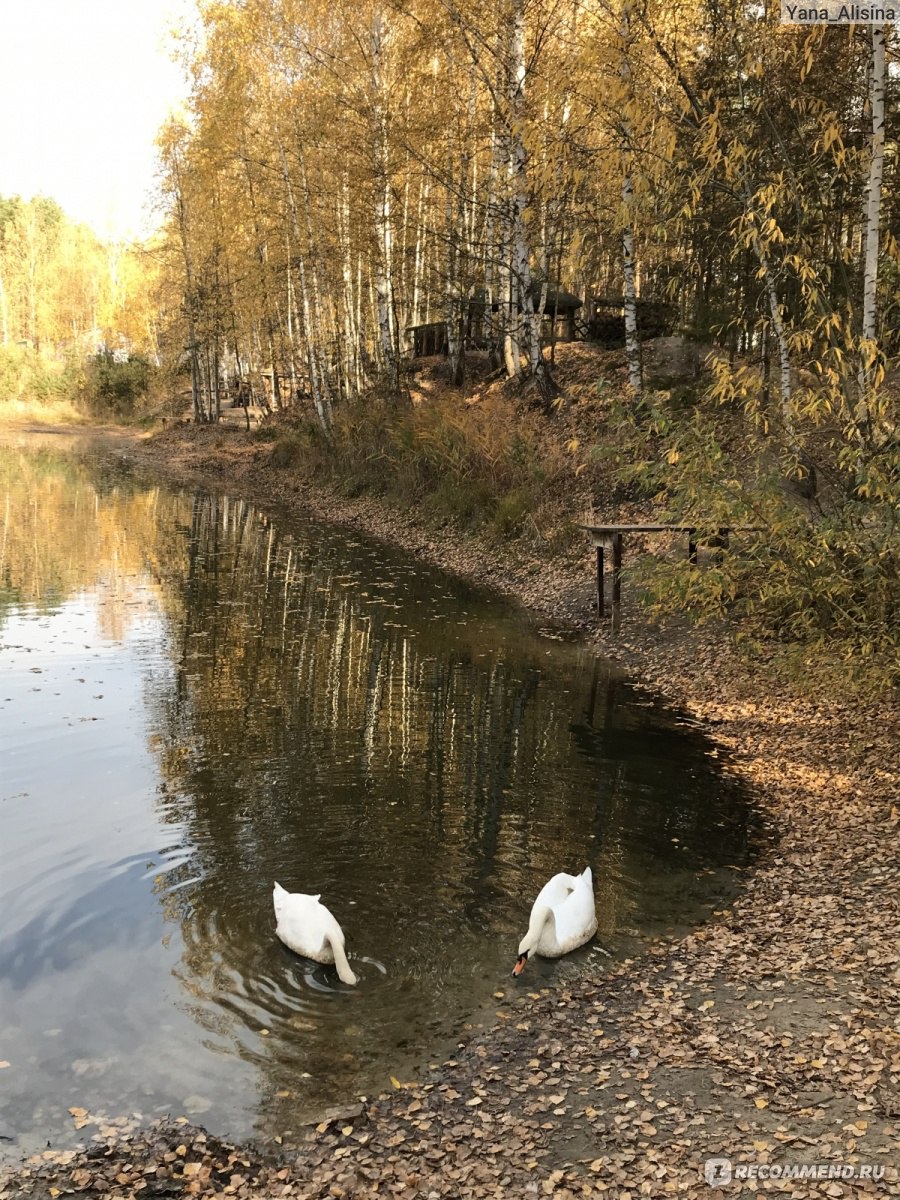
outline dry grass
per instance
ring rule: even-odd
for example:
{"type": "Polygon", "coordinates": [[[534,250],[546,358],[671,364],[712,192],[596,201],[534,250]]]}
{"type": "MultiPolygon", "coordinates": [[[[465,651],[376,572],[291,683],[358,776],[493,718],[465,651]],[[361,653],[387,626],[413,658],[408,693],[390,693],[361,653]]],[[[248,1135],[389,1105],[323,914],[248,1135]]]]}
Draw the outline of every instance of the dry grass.
{"type": "Polygon", "coordinates": [[[21,398],[10,398],[0,402],[0,425],[8,426],[25,425],[79,425],[83,426],[89,424],[89,420],[69,399],[59,398],[40,400],[21,398]]]}

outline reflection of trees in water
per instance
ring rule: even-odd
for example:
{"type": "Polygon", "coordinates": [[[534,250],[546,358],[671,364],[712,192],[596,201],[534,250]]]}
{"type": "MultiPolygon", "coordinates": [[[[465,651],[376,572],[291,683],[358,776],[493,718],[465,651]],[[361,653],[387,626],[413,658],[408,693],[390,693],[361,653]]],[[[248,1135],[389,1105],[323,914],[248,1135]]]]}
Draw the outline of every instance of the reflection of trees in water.
{"type": "MultiPolygon", "coordinates": [[[[157,743],[173,818],[197,823],[198,843],[255,888],[257,858],[284,839],[286,819],[327,804],[345,814],[344,842],[371,865],[389,855],[397,840],[419,831],[408,884],[429,872],[441,889],[450,862],[465,861],[472,880],[469,917],[475,920],[491,897],[497,861],[519,863],[523,877],[567,863],[572,834],[586,818],[613,873],[637,878],[648,853],[677,858],[671,842],[704,846],[715,831],[731,846],[736,833],[705,787],[698,763],[684,763],[684,732],[645,712],[622,682],[598,665],[573,667],[574,679],[544,670],[543,648],[520,631],[511,652],[482,612],[477,599],[378,547],[319,530],[298,539],[242,501],[173,493],[139,484],[117,465],[101,468],[55,452],[28,453],[0,450],[0,577],[8,597],[51,606],[91,586],[102,592],[101,620],[109,637],[121,637],[155,592],[169,617],[169,637],[177,671],[153,696],[160,715],[157,743]],[[563,684],[582,693],[583,720],[570,721],[579,704],[562,693],[563,684]]],[[[318,865],[298,846],[298,874],[318,865]]],[[[322,872],[326,880],[335,873],[326,854],[322,872]]]]}
{"type": "Polygon", "coordinates": [[[121,470],[111,467],[101,470],[58,451],[0,447],[0,619],[13,605],[27,605],[50,612],[82,592],[95,592],[98,599],[98,620],[102,633],[110,640],[123,640],[135,621],[151,609],[151,598],[144,592],[149,580],[145,570],[148,549],[158,547],[160,489],[135,485],[121,470]]]}
{"type": "Polygon", "coordinates": [[[563,866],[590,792],[586,786],[546,800],[568,814],[537,838],[529,834],[530,813],[543,807],[557,763],[570,757],[567,707],[536,667],[458,626],[458,600],[407,576],[404,561],[379,564],[380,549],[359,545],[349,552],[338,536],[314,529],[305,543],[240,503],[205,496],[194,500],[179,532],[186,545],[161,581],[176,666],[174,681],[152,692],[164,787],[159,806],[169,821],[185,826],[191,859],[163,876],[166,888],[182,885],[164,909],[180,923],[184,945],[177,972],[186,989],[185,999],[201,1029],[263,1067],[274,1091],[285,1089],[289,1072],[321,1075],[328,1063],[332,1094],[339,1095],[374,1054],[385,1055],[463,1000],[463,984],[450,1002],[439,973],[470,970],[465,957],[504,912],[519,921],[524,900],[508,883],[563,866]],[[392,966],[387,998],[367,1017],[374,1026],[339,1055],[331,1047],[346,1034],[340,1012],[321,1018],[338,1022],[333,1038],[294,1027],[304,1016],[304,990],[283,992],[292,970],[271,935],[271,879],[299,890],[321,890],[349,928],[351,951],[369,953],[392,966]],[[264,1045],[247,1032],[262,1023],[274,1031],[264,1045]]]}
{"type": "MultiPolygon", "coordinates": [[[[412,898],[426,886],[459,904],[467,921],[483,920],[486,906],[508,900],[516,880],[532,880],[590,855],[583,831],[592,828],[599,840],[598,878],[638,880],[646,873],[648,852],[675,862],[685,853],[671,839],[702,844],[712,810],[691,791],[704,787],[696,762],[684,764],[684,733],[649,719],[645,710],[618,702],[614,675],[577,669],[575,680],[542,670],[525,633],[514,654],[457,625],[457,602],[429,585],[419,586],[408,565],[364,544],[350,553],[337,535],[314,529],[307,544],[240,501],[200,495],[180,529],[186,548],[163,582],[177,653],[176,687],[158,696],[170,819],[186,822],[204,867],[195,902],[219,909],[218,878],[255,896],[281,855],[292,874],[287,886],[325,888],[340,881],[342,892],[381,886],[377,873],[389,863],[396,895],[412,898]],[[565,686],[581,689],[586,720],[574,723],[565,686]]],[[[618,890],[603,896],[609,921],[626,901],[618,890]]]]}
{"type": "Polygon", "coordinates": [[[161,848],[153,882],[165,919],[181,934],[180,998],[210,1042],[259,1063],[273,1091],[291,1089],[290,1075],[329,1073],[335,1096],[346,1092],[367,1055],[396,1052],[449,1012],[467,1013],[477,967],[497,971],[498,944],[516,945],[537,886],[559,870],[594,866],[603,932],[642,922],[641,910],[663,871],[692,881],[698,864],[731,859],[742,832],[707,784],[702,750],[592,658],[535,637],[499,606],[384,548],[315,526],[293,533],[242,502],[143,487],[114,470],[100,478],[59,458],[4,467],[10,520],[0,559],[8,588],[46,605],[91,586],[107,588],[109,630],[120,630],[151,601],[162,611],[173,669],[149,677],[150,746],[160,766],[158,811],[173,828],[172,846],[161,848]],[[328,1008],[329,1033],[306,1031],[308,990],[273,938],[270,890],[273,878],[296,890],[322,890],[350,931],[350,948],[391,964],[378,1007],[328,1008]],[[268,1042],[254,1034],[263,1023],[274,1031],[268,1042]],[[41,520],[27,507],[32,493],[41,520]]]}
{"type": "Polygon", "coordinates": [[[177,819],[203,818],[215,824],[217,838],[245,847],[249,836],[262,843],[282,835],[287,790],[296,789],[297,799],[337,791],[350,820],[365,823],[373,808],[396,796],[403,800],[366,829],[369,839],[383,838],[385,850],[408,819],[410,802],[425,806],[436,841],[486,849],[497,836],[498,814],[505,796],[536,752],[547,758],[567,753],[568,731],[551,694],[544,696],[539,720],[532,712],[540,678],[535,670],[518,671],[499,657],[478,668],[456,626],[451,637],[440,627],[441,612],[417,612],[418,600],[407,593],[398,607],[384,605],[366,589],[363,571],[294,543],[248,507],[209,497],[195,499],[183,577],[166,582],[176,592],[178,659],[175,692],[158,698],[165,708],[166,771],[192,799],[187,810],[172,812],[177,819]],[[261,761],[280,764],[248,805],[248,796],[258,785],[261,761]],[[467,803],[446,806],[450,791],[467,803]],[[417,794],[410,794],[409,775],[417,780],[417,794]]]}

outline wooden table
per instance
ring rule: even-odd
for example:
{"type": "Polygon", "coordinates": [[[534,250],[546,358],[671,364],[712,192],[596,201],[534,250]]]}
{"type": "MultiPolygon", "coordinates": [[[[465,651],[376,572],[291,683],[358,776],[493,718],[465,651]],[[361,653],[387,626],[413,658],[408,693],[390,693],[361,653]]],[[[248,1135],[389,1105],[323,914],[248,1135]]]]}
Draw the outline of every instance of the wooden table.
{"type": "MultiPolygon", "coordinates": [[[[580,525],[592,538],[596,554],[597,588],[597,600],[598,612],[601,618],[605,615],[604,584],[604,566],[605,550],[612,549],[612,586],[611,625],[613,633],[619,631],[621,619],[621,579],[624,535],[631,533],[686,533],[688,537],[688,561],[697,564],[697,527],[692,525],[670,524],[612,524],[608,525],[580,525]]],[[[717,558],[727,548],[731,527],[721,526],[709,541],[717,550],[717,558]]]]}

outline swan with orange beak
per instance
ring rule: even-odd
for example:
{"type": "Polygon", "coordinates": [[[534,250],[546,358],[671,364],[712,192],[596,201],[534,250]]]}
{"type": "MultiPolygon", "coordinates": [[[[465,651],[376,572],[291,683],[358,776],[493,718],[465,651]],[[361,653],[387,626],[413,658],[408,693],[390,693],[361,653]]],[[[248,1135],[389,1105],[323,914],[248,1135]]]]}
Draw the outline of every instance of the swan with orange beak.
{"type": "Polygon", "coordinates": [[[552,958],[560,957],[586,943],[597,932],[597,920],[591,868],[586,868],[579,877],[563,873],[557,874],[544,885],[533,904],[527,933],[520,943],[513,974],[517,976],[523,971],[530,955],[552,958]]]}

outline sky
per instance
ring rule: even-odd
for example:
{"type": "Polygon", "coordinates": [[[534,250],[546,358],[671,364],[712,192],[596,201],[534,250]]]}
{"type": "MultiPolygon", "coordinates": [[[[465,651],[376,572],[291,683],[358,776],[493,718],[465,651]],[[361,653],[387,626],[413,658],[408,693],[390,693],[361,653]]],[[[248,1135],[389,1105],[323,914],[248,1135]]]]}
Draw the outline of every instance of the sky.
{"type": "Polygon", "coordinates": [[[71,219],[91,224],[100,236],[142,237],[155,225],[149,206],[156,169],[154,139],[159,126],[187,92],[180,69],[170,59],[168,31],[193,11],[192,0],[0,0],[0,195],[46,195],[56,200],[71,219]]]}

